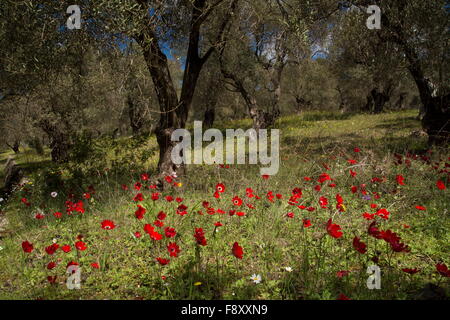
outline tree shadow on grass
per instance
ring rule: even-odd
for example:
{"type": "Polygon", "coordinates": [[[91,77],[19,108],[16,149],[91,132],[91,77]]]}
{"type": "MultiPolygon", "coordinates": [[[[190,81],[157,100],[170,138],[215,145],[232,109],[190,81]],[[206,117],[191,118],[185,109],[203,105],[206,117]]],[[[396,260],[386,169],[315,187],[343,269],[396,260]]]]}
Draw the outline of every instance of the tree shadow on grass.
{"type": "Polygon", "coordinates": [[[384,121],[381,124],[374,126],[374,129],[391,129],[395,130],[400,129],[406,129],[411,130],[416,129],[421,126],[420,125],[420,121],[418,120],[414,117],[404,117],[406,118],[397,119],[393,119],[384,121]]]}
{"type": "Polygon", "coordinates": [[[394,136],[387,134],[379,138],[365,137],[355,134],[344,134],[346,135],[301,138],[291,137],[285,137],[283,140],[284,145],[289,151],[289,153],[314,154],[320,154],[329,152],[346,150],[349,152],[355,147],[370,149],[376,153],[382,155],[388,152],[393,152],[402,153],[407,151],[420,154],[427,150],[427,141],[426,137],[420,138],[409,136],[394,136]]]}
{"type": "Polygon", "coordinates": [[[208,300],[237,299],[256,299],[258,292],[257,288],[253,285],[249,279],[243,279],[241,274],[234,269],[223,266],[218,266],[211,264],[199,267],[193,259],[178,269],[182,272],[177,273],[175,281],[171,281],[168,287],[171,294],[171,298],[175,299],[202,300],[208,300]]]}
{"type": "Polygon", "coordinates": [[[323,121],[328,120],[326,121],[337,120],[347,120],[359,114],[355,113],[351,113],[331,112],[310,112],[312,113],[307,113],[302,116],[300,120],[307,121],[323,121]]]}
{"type": "Polygon", "coordinates": [[[425,277],[415,277],[407,274],[397,268],[387,266],[379,265],[381,270],[381,289],[369,289],[367,284],[370,274],[366,273],[366,266],[359,271],[352,271],[346,275],[340,278],[336,276],[337,270],[333,273],[328,272],[317,275],[312,269],[306,272],[302,271],[302,265],[293,266],[295,270],[290,273],[285,273],[280,280],[283,289],[282,293],[285,299],[337,299],[341,293],[351,299],[372,300],[394,300],[398,299],[419,300],[448,300],[449,289],[444,286],[433,284],[425,277]]]}

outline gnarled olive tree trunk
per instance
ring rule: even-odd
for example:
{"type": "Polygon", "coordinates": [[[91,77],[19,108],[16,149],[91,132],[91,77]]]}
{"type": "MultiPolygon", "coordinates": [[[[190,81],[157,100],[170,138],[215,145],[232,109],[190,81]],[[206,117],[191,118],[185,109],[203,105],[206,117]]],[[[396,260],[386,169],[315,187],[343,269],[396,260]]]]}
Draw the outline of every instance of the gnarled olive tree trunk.
{"type": "Polygon", "coordinates": [[[276,53],[276,57],[275,62],[271,63],[259,60],[260,63],[265,65],[265,69],[269,72],[269,76],[272,87],[269,91],[272,93],[272,105],[270,111],[264,111],[259,107],[255,96],[246,89],[244,85],[244,81],[233,72],[227,69],[223,60],[225,46],[220,47],[219,57],[221,72],[225,79],[230,80],[230,83],[234,89],[233,91],[240,93],[246,104],[247,108],[247,112],[253,122],[253,128],[258,132],[259,129],[265,129],[271,127],[280,116],[281,114],[279,104],[281,93],[281,78],[283,70],[286,64],[286,50],[282,45],[275,47],[279,49],[276,53]]]}
{"type": "Polygon", "coordinates": [[[425,113],[422,119],[422,127],[429,137],[428,141],[430,145],[435,144],[441,145],[450,142],[450,94],[437,94],[438,90],[433,90],[430,81],[425,77],[421,66],[415,52],[408,47],[405,46],[405,54],[408,60],[409,64],[408,68],[415,82],[418,89],[425,113]]]}
{"type": "Polygon", "coordinates": [[[390,99],[391,89],[391,85],[387,85],[382,91],[378,87],[374,87],[370,92],[367,97],[367,102],[365,108],[366,111],[376,114],[382,113],[384,111],[384,107],[386,104],[390,99]]]}
{"type": "MultiPolygon", "coordinates": [[[[429,137],[428,141],[429,145],[436,144],[447,144],[450,140],[450,94],[444,90],[438,90],[441,88],[433,88],[430,81],[426,78],[423,65],[423,58],[420,58],[420,51],[415,46],[408,42],[408,37],[404,29],[404,20],[400,19],[400,21],[391,20],[385,13],[382,17],[383,30],[388,30],[388,35],[378,35],[386,40],[397,44],[404,54],[407,64],[407,68],[414,80],[417,86],[424,111],[424,115],[422,119],[422,127],[429,137]]],[[[407,3],[406,1],[399,1],[394,3],[399,6],[399,12],[401,12],[407,3]]]]}
{"type": "Polygon", "coordinates": [[[49,136],[50,140],[50,144],[52,161],[58,163],[63,163],[69,161],[69,153],[71,146],[70,138],[67,132],[62,128],[56,124],[52,123],[48,119],[44,119],[39,122],[40,128],[49,136]]]}

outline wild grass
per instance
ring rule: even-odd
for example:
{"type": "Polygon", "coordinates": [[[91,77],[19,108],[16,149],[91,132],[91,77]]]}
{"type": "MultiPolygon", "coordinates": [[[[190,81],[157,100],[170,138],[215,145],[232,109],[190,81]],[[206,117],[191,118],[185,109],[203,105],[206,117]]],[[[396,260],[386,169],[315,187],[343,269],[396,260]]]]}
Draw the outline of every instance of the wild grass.
{"type": "MultiPolygon", "coordinates": [[[[140,174],[147,171],[152,178],[156,171],[157,156],[155,139],[134,141],[132,137],[94,142],[86,159],[63,166],[54,166],[47,155],[38,156],[29,149],[15,157],[16,161],[25,168],[30,182],[0,207],[8,221],[8,231],[0,236],[0,299],[336,299],[341,293],[352,299],[400,299],[417,298],[426,283],[434,283],[448,292],[448,279],[436,272],[436,263],[449,263],[449,216],[448,149],[435,149],[427,153],[418,153],[426,149],[426,140],[409,135],[421,127],[415,119],[416,111],[409,110],[377,115],[348,115],[314,112],[284,117],[275,124],[281,133],[281,166],[277,175],[263,180],[256,165],[232,165],[228,168],[203,165],[188,165],[186,176],[176,180],[181,186],[168,188],[155,200],[150,199],[155,190],[146,188],[150,183],[141,180],[140,174]],[[388,220],[375,216],[379,229],[395,231],[410,248],[411,252],[394,252],[386,241],[370,236],[367,231],[370,222],[362,217],[363,212],[373,213],[383,207],[391,213],[388,220]],[[163,227],[154,227],[162,235],[166,226],[173,227],[178,234],[173,238],[154,241],[143,230],[144,224],[153,224],[162,210],[167,214],[163,227]],[[69,290],[66,286],[67,277],[66,266],[71,260],[81,265],[81,290],[69,290]],[[381,267],[381,289],[368,290],[366,283],[370,264],[381,267]],[[65,202],[72,193],[72,201],[83,200],[85,213],[66,215],[65,202]],[[330,219],[342,227],[343,237],[336,239],[327,233],[326,223],[330,219]],[[72,250],[68,254],[59,249],[51,256],[44,249],[54,243],[72,245],[72,250]],[[164,200],[167,195],[182,198],[188,213],[182,216],[176,213],[179,202],[164,200]],[[296,205],[305,205],[305,210],[288,203],[294,188],[302,188],[302,196],[296,205]],[[195,228],[204,228],[207,246],[198,246],[193,235],[195,228]],[[361,255],[351,244],[356,235],[367,244],[367,252],[361,255]],[[181,250],[178,257],[169,257],[166,245],[175,241],[181,250]],[[236,259],[231,250],[234,242],[238,242],[244,252],[243,259],[236,259]],[[143,201],[136,203],[134,183],[142,182],[143,201]],[[87,250],[79,251],[73,246],[80,234],[87,245],[87,250]],[[213,196],[217,183],[223,183],[227,188],[218,200],[213,196]],[[101,229],[101,222],[106,219],[113,220],[117,227],[112,230],[101,229]],[[138,203],[148,210],[141,221],[135,218],[138,203]],[[21,246],[24,240],[33,243],[34,251],[25,254],[21,246]],[[344,199],[345,210],[337,210],[336,203],[337,193],[344,199]],[[320,183],[316,179],[325,172],[334,180],[320,183]],[[241,207],[234,206],[231,199],[238,195],[244,202],[241,207]],[[266,194],[270,191],[283,197],[269,202],[266,194]],[[246,197],[246,188],[251,188],[260,199],[246,197]],[[327,209],[319,207],[319,197],[327,197],[327,209]],[[204,200],[217,211],[210,215],[203,205],[204,200]],[[403,272],[402,268],[416,268],[420,271],[413,275],[403,272]],[[438,189],[435,183],[441,179],[448,187],[444,190],[438,189]],[[253,274],[261,275],[262,281],[256,284],[250,279],[253,274]],[[171,260],[167,265],[161,265],[155,260],[159,257],[171,260]],[[244,212],[245,216],[229,215],[231,209],[244,212]],[[48,271],[47,263],[56,261],[56,267],[48,271]],[[371,199],[363,199],[361,189],[366,190],[371,199]],[[311,221],[311,227],[303,227],[304,218],[311,221]],[[397,182],[398,175],[404,176],[404,186],[397,182]],[[57,276],[55,283],[49,283],[47,276],[57,276]],[[42,219],[34,218],[38,211],[46,216],[42,219]],[[348,275],[337,277],[338,271],[348,271],[348,275]],[[52,215],[57,211],[64,213],[59,219],[52,215]],[[380,177],[384,182],[371,182],[374,177],[380,177]],[[26,198],[30,206],[22,204],[21,198],[26,198]],[[134,232],[141,232],[142,238],[135,238],[134,232]],[[99,270],[90,266],[95,262],[100,265],[99,270]],[[359,187],[356,193],[351,192],[351,186],[359,187]],[[54,198],[49,195],[54,190],[59,194],[54,198]],[[426,211],[419,211],[415,206],[424,206],[426,211]],[[83,197],[84,192],[91,194],[89,200],[83,197]],[[349,173],[350,169],[357,173],[353,178],[349,173]],[[290,211],[295,215],[292,219],[287,216],[290,211]],[[121,184],[127,185],[129,190],[123,190],[121,184]],[[313,188],[321,184],[320,192],[313,188]],[[358,160],[353,165],[347,160],[358,160]],[[254,204],[254,210],[245,205],[254,204]],[[215,227],[217,221],[224,226],[215,227]]],[[[250,121],[245,120],[221,124],[218,128],[250,128],[250,121]]],[[[0,161],[4,161],[10,153],[3,152],[0,161]]]]}

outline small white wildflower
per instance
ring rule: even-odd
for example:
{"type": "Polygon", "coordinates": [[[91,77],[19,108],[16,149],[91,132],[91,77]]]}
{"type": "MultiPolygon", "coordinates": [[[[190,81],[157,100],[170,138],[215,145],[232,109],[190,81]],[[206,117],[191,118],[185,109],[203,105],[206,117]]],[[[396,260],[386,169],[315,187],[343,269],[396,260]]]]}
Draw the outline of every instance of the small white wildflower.
{"type": "Polygon", "coordinates": [[[58,193],[54,191],[55,192],[51,192],[50,196],[51,194],[51,197],[56,198],[58,194],[58,193]]]}
{"type": "Polygon", "coordinates": [[[2,251],[4,249],[1,245],[0,247],[0,251],[2,251]]]}
{"type": "Polygon", "coordinates": [[[2,198],[0,198],[0,202],[3,202],[5,200],[2,198]]]}
{"type": "Polygon", "coordinates": [[[250,278],[255,284],[259,284],[261,281],[262,280],[261,275],[253,274],[250,278]]]}
{"type": "Polygon", "coordinates": [[[285,269],[287,272],[291,272],[294,270],[290,267],[285,267],[285,269]]]}

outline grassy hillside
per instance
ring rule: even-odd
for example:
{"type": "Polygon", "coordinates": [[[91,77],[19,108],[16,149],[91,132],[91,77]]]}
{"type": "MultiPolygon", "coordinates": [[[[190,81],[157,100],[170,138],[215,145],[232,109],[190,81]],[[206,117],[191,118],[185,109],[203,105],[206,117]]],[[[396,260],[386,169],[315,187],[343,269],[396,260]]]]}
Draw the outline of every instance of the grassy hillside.
{"type": "MultiPolygon", "coordinates": [[[[285,117],[276,122],[281,134],[281,165],[278,174],[265,179],[254,165],[231,165],[227,167],[199,165],[189,165],[186,176],[167,183],[164,193],[157,193],[149,182],[155,173],[157,159],[155,138],[138,141],[131,138],[92,141],[86,150],[76,150],[76,161],[57,167],[50,162],[48,156],[39,156],[28,150],[16,156],[16,160],[24,169],[30,181],[0,206],[8,222],[7,230],[0,234],[0,299],[325,299],[334,299],[345,296],[351,299],[396,299],[419,298],[422,288],[429,282],[447,290],[449,282],[441,263],[449,265],[449,185],[448,175],[450,156],[448,149],[418,153],[426,148],[426,138],[410,135],[421,126],[415,119],[416,110],[376,115],[354,115],[313,112],[285,117]],[[67,288],[67,266],[75,263],[81,267],[81,289],[72,291],[67,288]],[[376,265],[381,268],[381,289],[368,290],[367,285],[367,266],[376,265]],[[115,227],[109,230],[101,227],[105,220],[113,221],[115,227]],[[21,246],[25,240],[34,246],[28,254],[21,246]],[[214,194],[219,184],[225,185],[225,191],[214,194]],[[239,246],[244,251],[240,260],[239,246]],[[368,232],[369,225],[377,227],[368,232]]],[[[249,121],[220,124],[221,128],[249,128],[249,121]]],[[[4,162],[10,153],[3,152],[0,161],[4,162]]]]}

